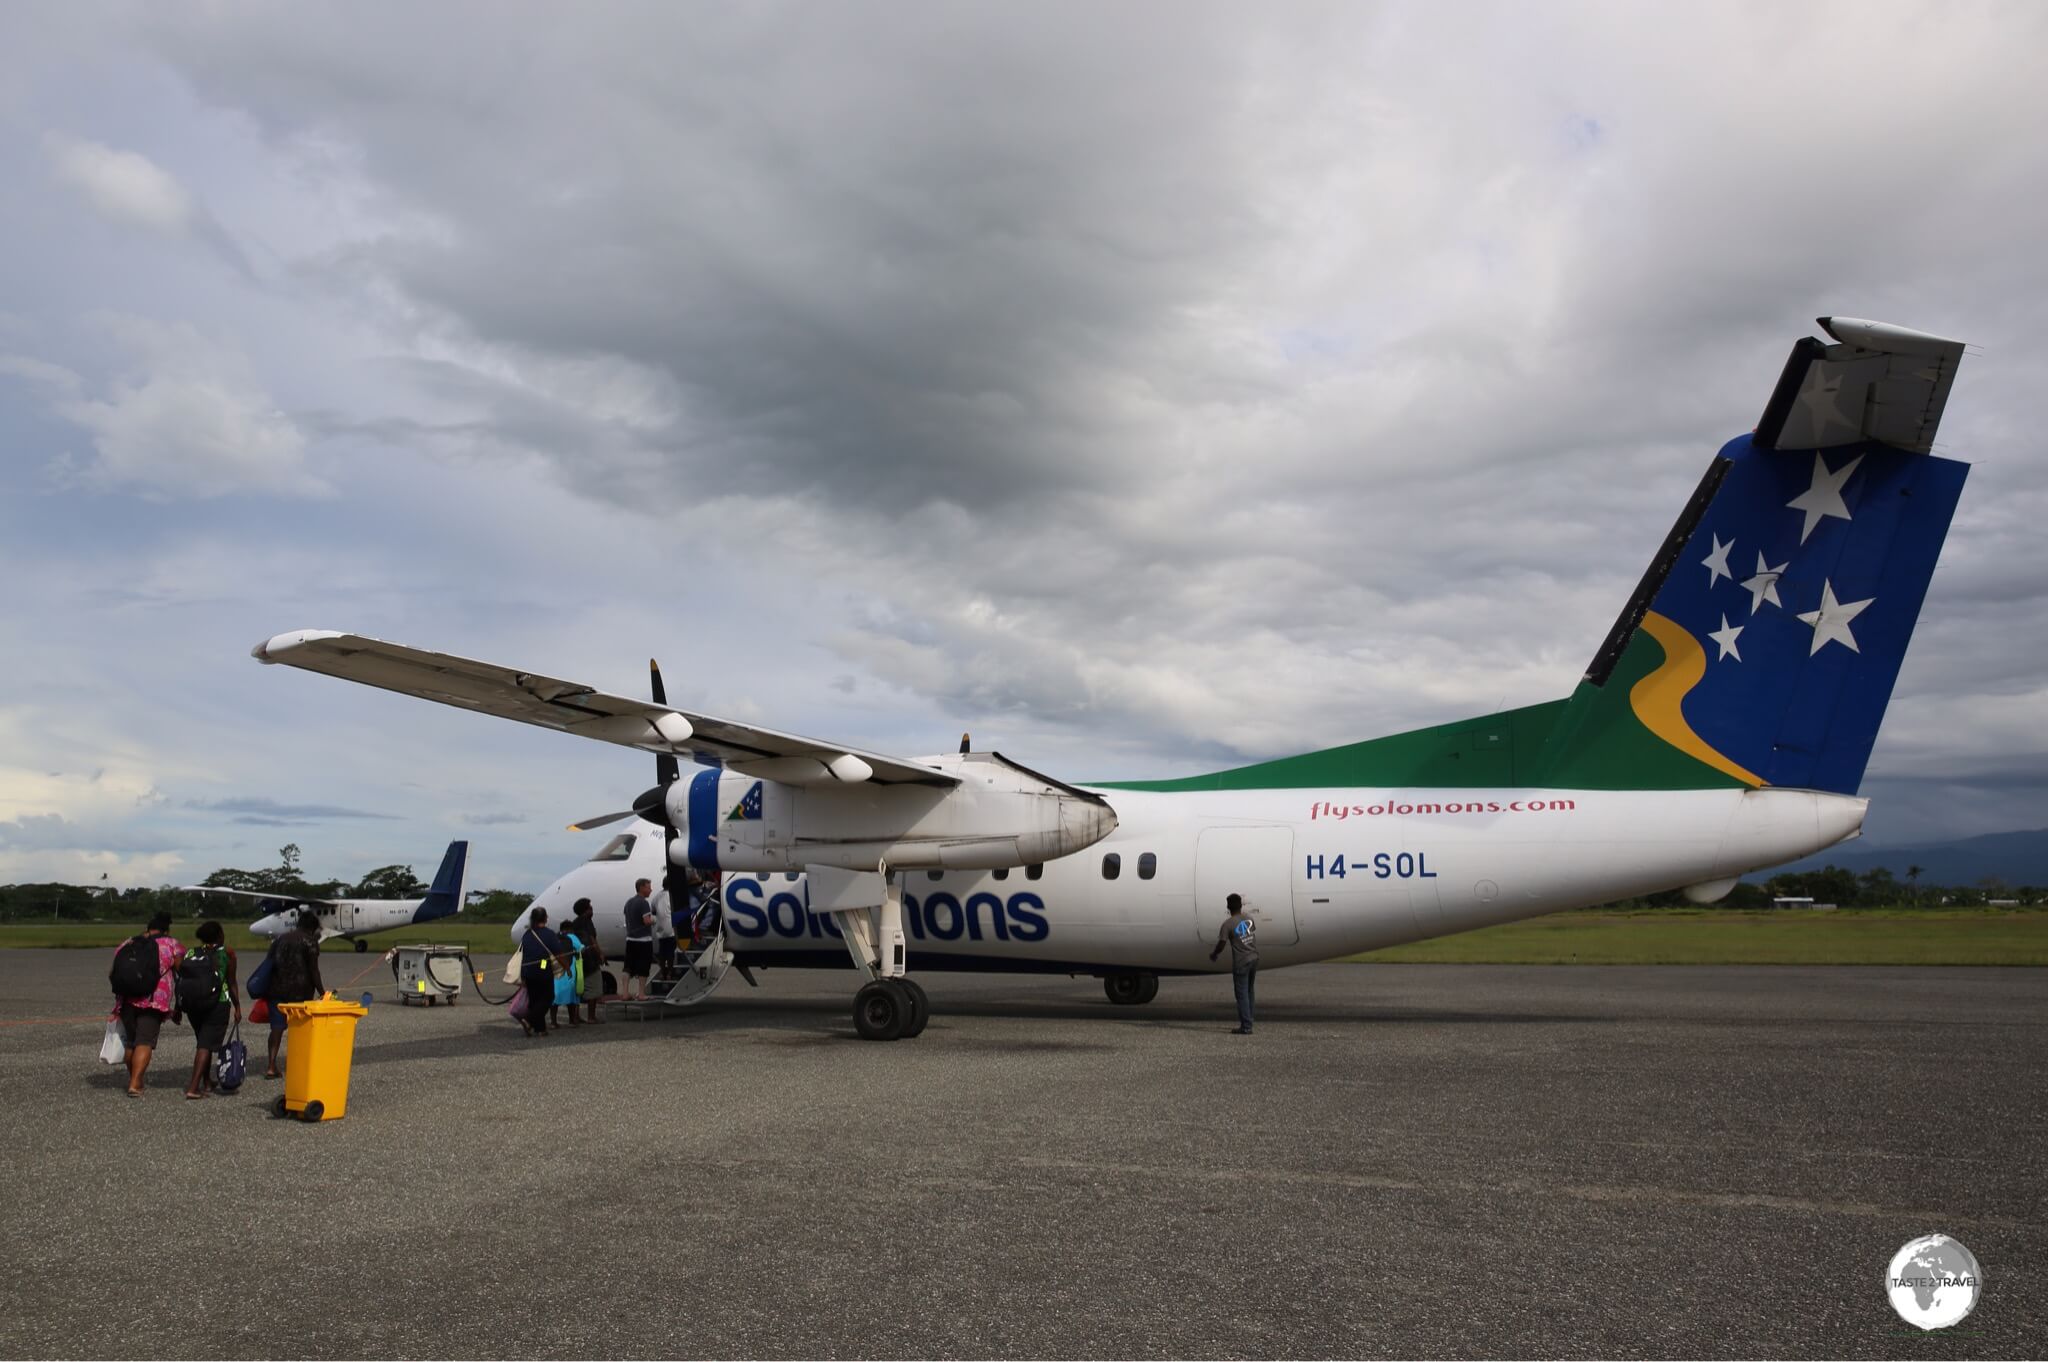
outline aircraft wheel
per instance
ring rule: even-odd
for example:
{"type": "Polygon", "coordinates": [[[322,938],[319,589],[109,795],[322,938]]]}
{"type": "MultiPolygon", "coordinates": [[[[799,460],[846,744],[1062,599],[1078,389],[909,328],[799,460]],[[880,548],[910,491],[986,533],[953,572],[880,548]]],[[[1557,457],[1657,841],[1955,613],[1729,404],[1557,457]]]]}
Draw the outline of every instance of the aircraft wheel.
{"type": "Polygon", "coordinates": [[[855,1029],[864,1040],[891,1041],[899,1039],[910,1019],[913,1007],[908,991],[893,980],[870,981],[856,995],[854,1010],[855,1029]]]}
{"type": "Polygon", "coordinates": [[[357,939],[354,943],[354,949],[356,953],[365,953],[367,950],[367,942],[361,939],[357,939]]]}
{"type": "Polygon", "coordinates": [[[1159,990],[1159,975],[1149,972],[1140,973],[1140,988],[1138,996],[1132,1001],[1136,1005],[1148,1004],[1155,999],[1159,990]]]}
{"type": "MultiPolygon", "coordinates": [[[[1147,1000],[1144,991],[1144,975],[1134,972],[1119,972],[1105,975],[1103,979],[1104,991],[1110,1003],[1117,1005],[1133,1005],[1147,1000]]],[[[1156,990],[1156,978],[1153,984],[1156,990]]]]}
{"type": "Polygon", "coordinates": [[[308,1101],[300,1114],[300,1118],[303,1122],[312,1123],[320,1121],[324,1114],[324,1104],[316,1099],[308,1101]]]}
{"type": "Polygon", "coordinates": [[[613,997],[618,995],[618,981],[613,972],[607,969],[602,972],[602,992],[604,996],[613,997]]]}
{"type": "Polygon", "coordinates": [[[908,978],[902,978],[895,981],[909,996],[912,1006],[910,1017],[902,1033],[903,1038],[913,1038],[922,1033],[929,1021],[931,1014],[930,998],[920,984],[908,978]]]}

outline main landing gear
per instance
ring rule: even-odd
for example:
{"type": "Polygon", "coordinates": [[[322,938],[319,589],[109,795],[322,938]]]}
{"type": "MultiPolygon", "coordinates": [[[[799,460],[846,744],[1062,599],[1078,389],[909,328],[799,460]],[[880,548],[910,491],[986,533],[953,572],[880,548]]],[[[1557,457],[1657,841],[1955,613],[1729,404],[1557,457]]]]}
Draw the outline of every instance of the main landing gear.
{"type": "Polygon", "coordinates": [[[862,1039],[889,1041],[920,1035],[930,1019],[930,1001],[922,986],[905,977],[906,953],[900,888],[884,865],[873,871],[857,871],[813,865],[807,868],[814,908],[830,912],[856,968],[867,977],[854,999],[854,1026],[862,1039]]]}
{"type": "Polygon", "coordinates": [[[930,1016],[930,1002],[925,990],[916,982],[907,978],[887,978],[872,981],[862,987],[856,995],[854,1013],[856,1030],[863,1039],[882,1041],[916,1037],[924,1030],[930,1016]]]}
{"type": "Polygon", "coordinates": [[[354,949],[356,953],[365,953],[368,948],[366,941],[360,938],[355,940],[354,945],[354,949]]]}
{"type": "Polygon", "coordinates": [[[1147,971],[1121,971],[1103,976],[1104,990],[1109,1002],[1118,1005],[1139,1005],[1151,1002],[1157,995],[1159,988],[1158,974],[1147,971]]]}

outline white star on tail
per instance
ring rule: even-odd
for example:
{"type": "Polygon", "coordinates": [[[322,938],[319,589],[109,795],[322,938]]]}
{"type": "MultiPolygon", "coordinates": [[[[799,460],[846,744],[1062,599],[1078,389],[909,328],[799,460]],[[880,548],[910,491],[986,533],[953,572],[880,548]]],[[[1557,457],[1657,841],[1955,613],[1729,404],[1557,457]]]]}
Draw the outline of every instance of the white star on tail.
{"type": "Polygon", "coordinates": [[[1850,624],[1875,598],[1846,603],[1837,601],[1832,591],[1831,581],[1824,581],[1823,592],[1819,607],[1815,611],[1798,614],[1798,619],[1811,625],[1814,631],[1810,655],[1817,654],[1825,644],[1831,641],[1840,642],[1852,652],[1861,652],[1850,629],[1850,624]]]}
{"type": "Polygon", "coordinates": [[[1805,517],[1800,540],[1802,546],[1823,517],[1830,516],[1850,521],[1851,517],[1841,494],[1843,486],[1856,469],[1864,456],[1860,455],[1850,461],[1839,470],[1830,473],[1822,455],[1815,451],[1813,481],[1808,490],[1787,503],[1788,508],[1803,510],[1805,517]]]}
{"type": "Polygon", "coordinates": [[[1738,663],[1742,660],[1735,642],[1746,626],[1730,626],[1724,612],[1721,616],[1721,629],[1708,635],[1720,648],[1718,660],[1726,660],[1732,656],[1738,663]]]}
{"type": "Polygon", "coordinates": [[[1732,540],[1725,544],[1720,541],[1717,535],[1712,535],[1713,551],[1701,562],[1710,572],[1709,587],[1710,591],[1720,578],[1732,578],[1732,573],[1728,566],[1727,557],[1734,544],[1732,540]]]}
{"type": "Polygon", "coordinates": [[[1757,574],[1740,584],[1752,594],[1752,617],[1764,602],[1783,607],[1777,592],[1777,582],[1790,563],[1774,566],[1769,566],[1760,552],[1757,557],[1757,574]]]}

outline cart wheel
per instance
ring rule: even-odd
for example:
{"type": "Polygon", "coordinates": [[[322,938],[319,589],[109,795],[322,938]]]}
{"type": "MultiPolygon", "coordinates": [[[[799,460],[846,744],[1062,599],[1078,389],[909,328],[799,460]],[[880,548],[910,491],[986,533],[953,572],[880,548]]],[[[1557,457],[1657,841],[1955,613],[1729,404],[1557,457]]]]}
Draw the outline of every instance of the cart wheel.
{"type": "Polygon", "coordinates": [[[302,1121],[310,1123],[320,1121],[324,1114],[324,1104],[316,1098],[308,1101],[299,1116],[302,1121]]]}
{"type": "Polygon", "coordinates": [[[287,1113],[286,1099],[280,1094],[271,1104],[271,1111],[274,1118],[283,1118],[287,1113]]]}

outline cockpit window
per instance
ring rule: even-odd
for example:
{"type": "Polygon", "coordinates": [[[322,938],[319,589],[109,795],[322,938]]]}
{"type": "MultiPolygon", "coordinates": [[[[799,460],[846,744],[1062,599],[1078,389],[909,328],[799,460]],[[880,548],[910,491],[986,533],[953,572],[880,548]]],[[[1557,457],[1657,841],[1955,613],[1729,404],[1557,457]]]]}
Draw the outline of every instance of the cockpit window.
{"type": "Polygon", "coordinates": [[[637,839],[636,835],[631,833],[621,833],[612,838],[598,853],[590,859],[594,862],[615,862],[629,860],[637,839]]]}

